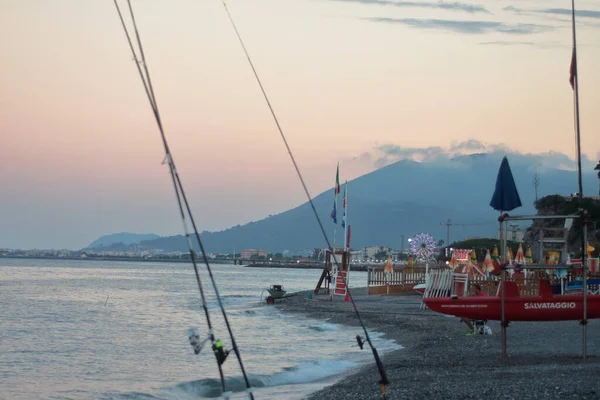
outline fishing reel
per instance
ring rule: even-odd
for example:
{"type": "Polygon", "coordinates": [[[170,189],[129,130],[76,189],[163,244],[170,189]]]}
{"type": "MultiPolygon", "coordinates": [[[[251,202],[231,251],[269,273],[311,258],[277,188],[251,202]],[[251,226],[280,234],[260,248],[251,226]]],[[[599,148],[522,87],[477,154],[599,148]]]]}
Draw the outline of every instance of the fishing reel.
{"type": "Polygon", "coordinates": [[[203,340],[200,339],[200,336],[197,329],[191,327],[188,331],[188,336],[190,344],[194,350],[194,352],[196,355],[200,353],[205,344],[208,340],[210,338],[207,338],[203,340]]]}
{"type": "Polygon", "coordinates": [[[361,350],[363,349],[363,346],[366,340],[364,339],[359,335],[357,335],[356,338],[357,343],[361,350]]]}
{"type": "Polygon", "coordinates": [[[222,365],[225,361],[230,351],[228,350],[224,350],[222,341],[218,338],[213,344],[212,348],[216,358],[219,365],[222,365]]]}

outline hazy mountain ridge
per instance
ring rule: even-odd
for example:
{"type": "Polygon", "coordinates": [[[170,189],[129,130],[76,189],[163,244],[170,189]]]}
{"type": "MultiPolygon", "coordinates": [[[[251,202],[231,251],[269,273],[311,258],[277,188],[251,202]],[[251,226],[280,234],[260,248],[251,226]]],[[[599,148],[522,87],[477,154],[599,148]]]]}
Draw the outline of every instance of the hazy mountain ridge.
{"type": "Polygon", "coordinates": [[[139,242],[152,240],[159,239],[161,236],[154,234],[139,234],[133,233],[124,232],[120,233],[110,234],[102,236],[90,244],[86,249],[96,249],[102,247],[107,247],[116,244],[130,245],[139,243],[139,242]]]}
{"type": "MultiPolygon", "coordinates": [[[[402,234],[406,249],[408,238],[419,232],[427,232],[446,242],[446,227],[439,224],[449,219],[457,225],[451,226],[451,241],[477,236],[495,237],[497,229],[497,212],[489,206],[502,156],[498,153],[479,153],[471,155],[462,155],[435,162],[397,161],[349,182],[348,220],[352,228],[351,246],[355,248],[371,245],[386,245],[395,248],[402,247],[402,234]],[[461,227],[460,223],[478,223],[461,227]]],[[[316,248],[327,246],[308,202],[287,211],[258,221],[216,232],[201,232],[207,252],[229,253],[247,248],[261,248],[271,252],[316,248]]],[[[577,172],[542,166],[535,157],[518,154],[508,154],[509,162],[524,206],[512,213],[523,214],[534,213],[535,191],[533,181],[535,171],[539,168],[538,197],[550,194],[569,195],[577,190],[577,172]]],[[[187,251],[187,243],[182,235],[141,241],[136,247],[161,249],[165,251],[187,251]]],[[[315,197],[313,201],[329,238],[333,240],[333,223],[329,216],[332,206],[332,193],[331,189],[315,197]]],[[[597,178],[594,171],[584,172],[584,194],[597,194],[597,178]]],[[[336,244],[342,244],[343,238],[341,225],[343,187],[339,199],[336,244]]],[[[343,181],[343,167],[340,172],[343,181]]]]}

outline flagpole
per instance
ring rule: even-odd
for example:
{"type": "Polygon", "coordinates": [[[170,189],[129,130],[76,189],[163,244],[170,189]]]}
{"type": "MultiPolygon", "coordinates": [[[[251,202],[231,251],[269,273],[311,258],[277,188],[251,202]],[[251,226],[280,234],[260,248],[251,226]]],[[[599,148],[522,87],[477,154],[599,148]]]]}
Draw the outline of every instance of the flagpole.
{"type": "Polygon", "coordinates": [[[348,183],[346,179],[345,183],[345,187],[344,198],[343,203],[344,201],[344,216],[343,214],[344,222],[344,251],[347,251],[348,246],[347,239],[348,220],[347,209],[347,191],[348,183]]]}
{"type": "Polygon", "coordinates": [[[337,217],[338,200],[337,202],[339,191],[339,161],[337,164],[336,173],[336,177],[334,185],[334,203],[333,210],[331,216],[333,219],[334,224],[333,237],[333,243],[332,250],[335,255],[336,239],[337,217]]]}
{"type": "Polygon", "coordinates": [[[573,71],[572,73],[574,78],[573,82],[574,96],[575,118],[576,140],[576,150],[578,173],[578,188],[579,198],[583,197],[582,177],[581,156],[581,147],[579,111],[578,82],[577,50],[576,49],[576,34],[575,11],[575,0],[572,0],[572,25],[573,45],[572,64],[573,71]]]}
{"type": "MultiPolygon", "coordinates": [[[[575,4],[575,0],[572,0],[572,22],[573,44],[572,67],[571,75],[573,79],[573,83],[575,110],[575,120],[576,136],[577,154],[579,197],[581,200],[583,197],[582,175],[581,160],[581,145],[580,130],[578,84],[578,67],[577,62],[576,39],[575,4]]],[[[585,210],[582,218],[584,219],[582,237],[582,253],[581,257],[583,281],[583,317],[581,321],[582,329],[582,356],[585,361],[587,354],[587,273],[588,273],[586,256],[587,254],[587,228],[586,224],[587,216],[585,210]]]]}
{"type": "Polygon", "coordinates": [[[334,224],[333,235],[333,244],[332,249],[335,254],[336,240],[336,230],[337,224],[334,224]]]}

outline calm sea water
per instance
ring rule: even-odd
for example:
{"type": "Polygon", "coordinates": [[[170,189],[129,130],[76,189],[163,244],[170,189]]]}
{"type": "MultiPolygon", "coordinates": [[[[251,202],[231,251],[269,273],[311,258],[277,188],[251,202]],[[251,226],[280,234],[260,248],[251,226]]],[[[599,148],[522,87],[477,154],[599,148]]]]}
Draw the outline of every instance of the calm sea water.
{"type": "MultiPolygon", "coordinates": [[[[220,392],[217,365],[209,345],[198,355],[194,354],[187,337],[188,328],[198,328],[202,336],[207,334],[207,327],[192,266],[188,264],[2,259],[0,263],[0,399],[193,399],[218,397],[220,392]]],[[[373,361],[370,352],[353,347],[355,334],[361,334],[360,329],[352,329],[302,317],[282,314],[275,307],[259,304],[261,290],[271,284],[282,284],[290,292],[314,288],[320,275],[319,270],[245,268],[231,265],[213,265],[213,270],[247,372],[256,390],[255,399],[299,399],[333,382],[361,363],[373,361]]],[[[202,270],[215,334],[230,349],[230,341],[206,271],[202,270]]],[[[229,389],[236,391],[245,389],[237,360],[232,353],[224,365],[229,389]]],[[[372,332],[375,345],[381,353],[400,347],[396,343],[381,339],[379,334],[372,332]]],[[[351,272],[350,286],[366,286],[366,272],[351,272]]],[[[235,392],[234,399],[248,398],[243,392],[235,392]]]]}

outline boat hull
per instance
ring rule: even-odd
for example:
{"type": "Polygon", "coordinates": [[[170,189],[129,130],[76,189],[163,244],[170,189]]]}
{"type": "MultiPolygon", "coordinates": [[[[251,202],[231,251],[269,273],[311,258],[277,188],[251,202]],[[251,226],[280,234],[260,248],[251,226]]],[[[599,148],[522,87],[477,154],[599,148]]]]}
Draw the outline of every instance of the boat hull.
{"type": "Polygon", "coordinates": [[[424,293],[426,289],[426,284],[418,284],[413,287],[413,290],[421,294],[425,294],[424,293]]]}
{"type": "MultiPolygon", "coordinates": [[[[583,295],[562,295],[543,298],[538,296],[516,297],[505,297],[505,321],[550,321],[579,320],[583,318],[583,295]]],[[[439,313],[480,320],[501,320],[501,297],[466,297],[453,299],[449,297],[441,298],[427,298],[423,300],[428,308],[439,313]]],[[[593,295],[587,297],[587,319],[593,319],[600,318],[600,296],[593,295]]]]}

